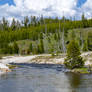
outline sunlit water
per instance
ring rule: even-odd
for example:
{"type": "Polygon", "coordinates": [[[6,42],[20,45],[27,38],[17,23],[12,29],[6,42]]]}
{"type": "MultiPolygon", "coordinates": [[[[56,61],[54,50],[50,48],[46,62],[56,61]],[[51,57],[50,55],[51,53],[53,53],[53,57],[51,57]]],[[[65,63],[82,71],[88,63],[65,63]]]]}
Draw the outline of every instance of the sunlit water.
{"type": "Polygon", "coordinates": [[[61,67],[63,66],[53,65],[22,65],[22,67],[14,69],[13,72],[0,76],[0,92],[92,92],[92,77],[91,73],[90,75],[82,75],[70,73],[65,73],[63,72],[61,67]]]}

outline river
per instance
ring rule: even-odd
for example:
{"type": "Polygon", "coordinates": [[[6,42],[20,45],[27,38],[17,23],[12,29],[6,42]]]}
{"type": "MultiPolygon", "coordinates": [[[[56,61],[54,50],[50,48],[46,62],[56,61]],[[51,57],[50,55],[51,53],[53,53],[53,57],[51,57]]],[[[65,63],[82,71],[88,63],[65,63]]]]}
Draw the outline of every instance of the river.
{"type": "Polygon", "coordinates": [[[57,65],[49,65],[41,64],[43,65],[31,64],[20,64],[21,66],[15,69],[13,69],[13,71],[7,74],[5,74],[1,76],[0,77],[0,92],[92,92],[92,76],[91,74],[87,75],[89,74],[80,75],[82,74],[66,73],[63,71],[63,66],[57,65]]]}

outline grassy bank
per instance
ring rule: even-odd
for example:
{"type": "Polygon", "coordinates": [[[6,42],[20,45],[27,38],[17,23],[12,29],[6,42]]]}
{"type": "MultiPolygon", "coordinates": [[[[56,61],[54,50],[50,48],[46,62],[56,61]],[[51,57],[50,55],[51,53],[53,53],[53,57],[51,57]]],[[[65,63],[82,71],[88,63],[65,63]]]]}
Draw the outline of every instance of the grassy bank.
{"type": "Polygon", "coordinates": [[[92,68],[88,69],[90,68],[84,67],[82,68],[78,68],[71,70],[71,72],[76,73],[84,74],[88,74],[92,73],[92,68]]]}

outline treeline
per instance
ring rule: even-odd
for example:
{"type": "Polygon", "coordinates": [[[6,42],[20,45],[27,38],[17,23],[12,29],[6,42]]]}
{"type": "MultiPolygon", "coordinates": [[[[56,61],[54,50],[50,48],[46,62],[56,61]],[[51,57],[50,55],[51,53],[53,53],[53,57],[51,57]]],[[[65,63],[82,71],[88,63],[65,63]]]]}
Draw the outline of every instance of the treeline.
{"type": "MultiPolygon", "coordinates": [[[[66,19],[63,15],[62,19],[57,18],[59,17],[54,18],[54,19],[50,17],[48,18],[44,18],[43,16],[39,17],[31,16],[30,18],[26,16],[22,22],[19,21],[14,19],[14,17],[11,23],[11,24],[4,18],[1,20],[0,25],[0,47],[1,53],[5,53],[3,52],[6,51],[10,53],[15,53],[13,47],[14,49],[14,46],[10,44],[20,40],[30,40],[30,45],[27,50],[27,53],[33,52],[34,53],[48,53],[52,52],[54,53],[59,52],[63,52],[63,46],[60,45],[68,43],[70,39],[68,41],[69,30],[75,29],[78,28],[85,28],[92,27],[92,19],[86,19],[84,15],[84,13],[81,18],[81,20],[70,19],[66,19]],[[44,46],[46,41],[47,41],[47,45],[51,45],[49,47],[44,46]],[[32,43],[33,41],[38,44],[35,45],[32,43]],[[63,30],[64,32],[64,38],[63,35],[63,30]],[[7,48],[9,51],[5,50],[7,48]],[[45,48],[49,48],[48,50],[45,48]],[[56,45],[58,46],[53,46],[56,45]],[[30,48],[31,45],[31,50],[30,48]],[[9,52],[11,51],[12,51],[13,52],[9,52]]],[[[86,41],[84,39],[80,41],[80,45],[82,46],[82,41],[84,45],[83,44],[83,48],[85,44],[86,45],[87,44],[89,50],[91,50],[91,46],[90,41],[91,37],[92,37],[90,33],[86,41]]],[[[26,52],[23,49],[22,53],[26,52]]],[[[84,50],[87,47],[85,46],[84,50]]],[[[21,54],[20,50],[18,53],[20,52],[21,54]]],[[[80,36],[81,38],[81,35],[80,36]]]]}

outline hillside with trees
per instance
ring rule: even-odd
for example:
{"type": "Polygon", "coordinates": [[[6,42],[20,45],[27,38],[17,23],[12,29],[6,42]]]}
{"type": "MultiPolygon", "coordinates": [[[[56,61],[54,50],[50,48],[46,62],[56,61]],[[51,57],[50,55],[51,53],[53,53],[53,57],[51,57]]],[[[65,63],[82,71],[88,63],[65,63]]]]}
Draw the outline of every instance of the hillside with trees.
{"type": "Polygon", "coordinates": [[[39,17],[32,16],[30,17],[24,17],[24,20],[20,21],[13,18],[11,24],[6,18],[5,20],[4,16],[0,22],[0,53],[3,54],[36,54],[49,53],[53,54],[62,53],[66,53],[67,47],[67,46],[72,40],[73,38],[77,42],[79,46],[81,51],[92,51],[92,19],[86,19],[84,13],[81,17],[81,20],[75,20],[75,18],[66,19],[64,16],[61,18],[57,18],[59,17],[54,18],[48,17],[50,18],[44,18],[43,16],[39,17]]]}

